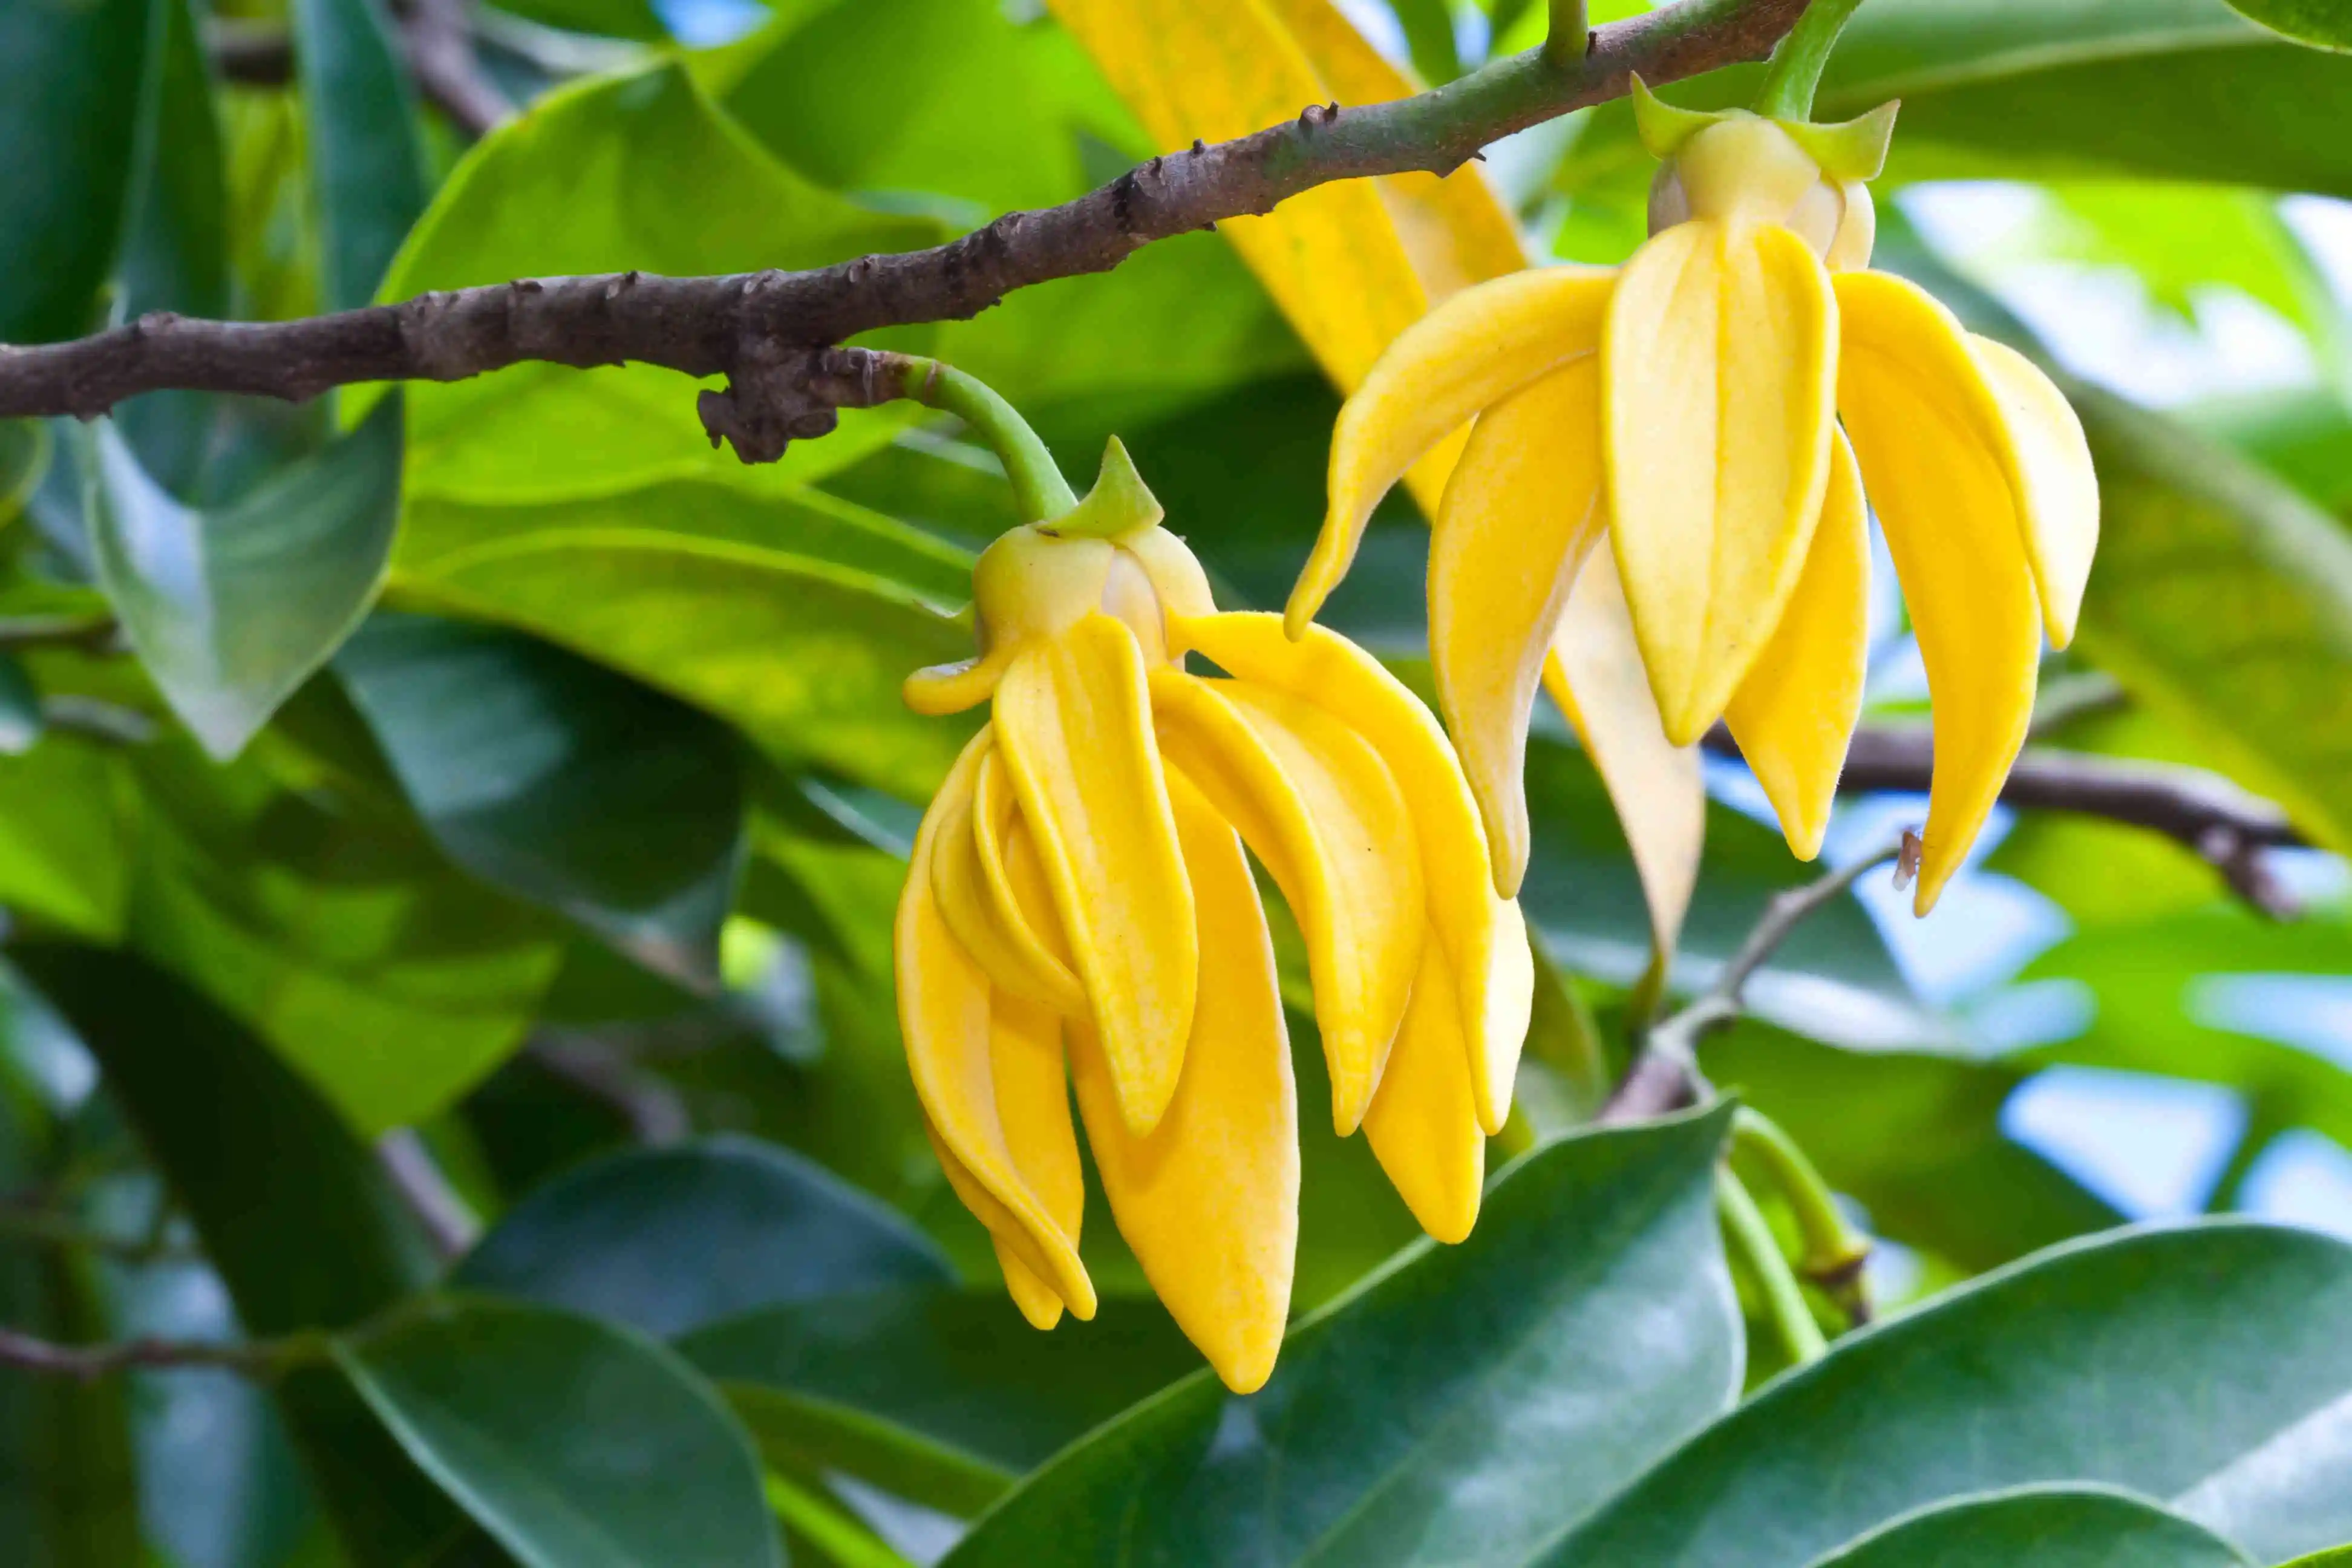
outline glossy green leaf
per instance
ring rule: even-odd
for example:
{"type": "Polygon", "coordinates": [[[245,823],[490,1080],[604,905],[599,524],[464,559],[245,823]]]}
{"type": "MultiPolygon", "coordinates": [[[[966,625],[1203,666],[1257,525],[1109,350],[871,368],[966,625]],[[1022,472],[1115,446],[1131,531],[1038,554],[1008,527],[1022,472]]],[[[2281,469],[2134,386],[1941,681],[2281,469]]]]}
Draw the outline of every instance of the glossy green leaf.
{"type": "Polygon", "coordinates": [[[2270,1561],[2342,1537],[2352,1505],[2344,1411],[2352,1408],[2352,1343],[2336,1328],[2352,1306],[2352,1246],[2315,1234],[2233,1221],[2070,1243],[1835,1344],[1827,1358],[1771,1384],[1565,1537],[1545,1561],[1580,1568],[1774,1565],[1806,1561],[1916,1508],[1959,1494],[2052,1481],[2087,1481],[2127,1488],[2160,1500],[2270,1561]]]}
{"type": "Polygon", "coordinates": [[[2352,406],[2334,388],[2305,386],[2200,402],[2175,412],[2200,431],[2245,452],[2340,518],[2352,518],[2352,406]]]}
{"type": "Polygon", "coordinates": [[[397,603],[518,625],[734,722],[771,758],[790,769],[814,763],[911,800],[928,795],[969,733],[968,722],[921,718],[907,710],[898,693],[905,676],[919,667],[971,656],[970,634],[935,602],[885,579],[782,550],[633,529],[588,530],[502,541],[436,563],[430,578],[401,577],[397,603]]]}
{"type": "Polygon", "coordinates": [[[445,1107],[521,1043],[537,1003],[562,960],[561,931],[554,922],[450,867],[415,826],[352,798],[341,783],[289,792],[256,761],[218,769],[184,742],[158,741],[132,759],[147,811],[131,905],[131,942],[238,1014],[364,1132],[413,1123],[445,1107]]]}
{"type": "Polygon", "coordinates": [[[2340,0],[2229,0],[2233,8],[2254,22],[2299,43],[2339,52],[2352,51],[2352,10],[2340,0]]]}
{"type": "Polygon", "coordinates": [[[35,342],[78,336],[94,325],[99,292],[111,268],[130,179],[151,0],[105,0],[101,5],[63,0],[30,0],[0,9],[0,145],[16,151],[0,163],[0,342],[35,342]]]}
{"type": "Polygon", "coordinates": [[[721,1401],[672,1351],[629,1330],[539,1307],[481,1300],[441,1303],[398,1326],[357,1336],[339,1345],[338,1359],[407,1454],[526,1568],[658,1568],[687,1563],[781,1568],[782,1558],[761,1492],[754,1453],[721,1401]]]}
{"type": "MultiPolygon", "coordinates": [[[[819,266],[868,252],[911,248],[940,237],[932,222],[876,214],[823,190],[779,163],[705,99],[680,65],[665,64],[635,74],[593,79],[549,96],[476,145],[438,192],[381,288],[383,299],[541,275],[641,271],[679,276],[819,266]]],[[[452,465],[451,484],[526,496],[535,489],[574,495],[696,470],[771,487],[836,462],[825,441],[797,443],[785,464],[749,476],[730,452],[714,452],[695,412],[696,382],[668,371],[641,366],[583,371],[530,364],[448,385],[418,386],[411,390],[412,489],[421,494],[442,487],[441,465],[452,465]]]]}
{"type": "Polygon", "coordinates": [[[572,916],[652,970],[707,990],[718,986],[718,942],[745,850],[741,759],[731,735],[711,718],[561,649],[501,628],[385,613],[371,619],[344,647],[333,664],[425,826],[453,859],[487,880],[572,916]]]}
{"type": "Polygon", "coordinates": [[[2346,1564],[2352,1563],[2352,1543],[2294,1559],[2284,1568],[2346,1568],[2346,1564]]]}
{"type": "Polygon", "coordinates": [[[19,756],[0,758],[0,901],[36,921],[83,938],[111,942],[122,934],[129,894],[131,855],[137,825],[136,792],[105,748],[84,740],[59,736],[19,756]]]}
{"type": "Polygon", "coordinates": [[[2005,1568],[2027,1562],[2039,1568],[2240,1568],[2252,1561],[2215,1534],[2156,1505],[2121,1490],[2074,1486],[2026,1487],[1930,1505],[1816,1561],[1813,1568],[2005,1568]]]}
{"type": "Polygon", "coordinates": [[[770,1309],[710,1325],[680,1342],[681,1352],[720,1384],[761,1445],[773,1458],[848,1473],[923,1505],[968,1518],[1078,1436],[1197,1368],[1199,1357],[1155,1301],[1106,1300],[1092,1322],[1066,1321],[1044,1335],[1028,1326],[1003,1296],[918,1287],[770,1309]]]}
{"type": "Polygon", "coordinates": [[[299,683],[326,660],[362,616],[382,579],[398,515],[401,405],[392,399],[334,447],[273,476],[236,502],[213,510],[184,507],[155,481],[109,424],[96,430],[93,541],[100,581],[144,664],[183,720],[215,757],[235,756],[299,683]]]}
{"type": "Polygon", "coordinates": [[[20,658],[0,648],[0,756],[19,757],[33,747],[41,737],[45,724],[39,691],[20,658]]]}
{"type": "Polygon", "coordinates": [[[1423,1243],[1290,1334],[1272,1382],[1255,1396],[1233,1397],[1204,1371],[1146,1403],[1030,1478],[949,1557],[955,1568],[1096,1563],[1517,1561],[1595,1507],[1652,1459],[1725,1407],[1738,1384],[1738,1323],[1714,1228],[1714,1168],[1726,1115],[1716,1111],[1641,1128],[1580,1134],[1538,1150],[1495,1181],[1476,1231],[1457,1248],[1423,1243]],[[1637,1322],[1642,1353],[1629,1354],[1625,1333],[1637,1322]]]}
{"type": "Polygon", "coordinates": [[[837,1294],[917,1283],[943,1284],[952,1278],[942,1255],[905,1219],[825,1170],[786,1151],[749,1139],[719,1136],[673,1148],[619,1152],[574,1171],[538,1190],[502,1219],[457,1268],[454,1279],[465,1288],[572,1309],[670,1337],[740,1313],[837,1294]]]}
{"type": "Polygon", "coordinates": [[[294,0],[293,17],[312,193],[320,235],[321,309],[348,310],[369,303],[407,232],[425,207],[429,194],[424,153],[406,73],[389,21],[376,0],[294,0]]]}
{"type": "MultiPolygon", "coordinates": [[[[65,946],[17,948],[11,956],[97,1058],[109,1091],[189,1217],[249,1334],[272,1335],[353,1323],[388,1307],[429,1279],[435,1262],[415,1224],[372,1154],[319,1095],[242,1025],[185,983],[133,956],[65,946]]],[[[404,1563],[443,1539],[457,1521],[381,1436],[344,1380],[330,1368],[307,1368],[278,1380],[274,1392],[358,1568],[404,1563]]]]}

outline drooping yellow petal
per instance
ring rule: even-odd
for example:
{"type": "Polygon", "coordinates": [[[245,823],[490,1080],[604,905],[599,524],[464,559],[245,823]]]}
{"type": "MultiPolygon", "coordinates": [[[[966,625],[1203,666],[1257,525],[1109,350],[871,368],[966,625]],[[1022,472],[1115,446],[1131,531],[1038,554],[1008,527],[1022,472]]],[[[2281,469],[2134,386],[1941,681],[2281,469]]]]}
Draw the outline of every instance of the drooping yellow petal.
{"type": "Polygon", "coordinates": [[[2015,464],[2011,480],[2017,486],[2026,551],[2032,566],[2046,631],[2053,647],[2063,649],[2072,641],[2098,540],[2100,497],[2090,453],[2079,419],[2061,391],[2026,357],[1998,341],[1972,335],[1969,341],[1978,364],[2002,413],[2015,464]]]}
{"type": "Polygon", "coordinates": [[[1457,293],[1400,334],[1345,405],[1335,426],[1328,484],[1328,512],[1318,542],[1287,604],[1285,625],[1297,637],[1348,571],[1374,506],[1418,456],[1485,408],[1596,346],[1614,274],[1600,268],[1554,267],[1511,274],[1457,293]]]}
{"type": "MultiPolygon", "coordinates": [[[[933,898],[930,863],[943,815],[937,801],[918,833],[898,912],[895,935],[898,1004],[910,1072],[943,1165],[964,1203],[1083,1319],[1094,1313],[1094,1291],[1076,1253],[1075,1230],[1066,1230],[1053,1205],[1032,1185],[1024,1165],[1032,1150],[1016,1154],[1011,1143],[1006,1112],[1001,1103],[992,991],[986,976],[955,942],[933,898]]],[[[985,730],[963,751],[939,798],[951,805],[967,799],[988,734],[985,730]]],[[[1011,1120],[1025,1130],[1034,1124],[1017,1109],[1011,1120]]]]}
{"type": "Polygon", "coordinates": [[[1262,1385],[1273,1368],[1286,1323],[1296,1253],[1299,1174],[1296,1098],[1270,935],[1250,870],[1234,831],[1179,773],[1169,781],[1199,910],[1202,977],[1193,1031],[1176,1097],[1152,1134],[1137,1139],[1126,1128],[1102,1062],[1082,1029],[1073,1029],[1072,1069],[1089,1142],[1118,1227],[1172,1316],[1232,1389],[1245,1394],[1262,1385]]]}
{"type": "MultiPolygon", "coordinates": [[[[1024,983],[1017,984],[990,970],[999,985],[1067,1017],[1085,1014],[1087,995],[1059,945],[1058,928],[1049,936],[1032,917],[1016,890],[1013,864],[1017,854],[1035,864],[1034,842],[1018,816],[1014,793],[1000,757],[992,750],[983,757],[976,775],[971,808],[971,842],[981,890],[993,931],[1003,945],[1010,968],[1024,983]]],[[[1036,902],[1046,922],[1052,920],[1050,896],[1036,902]]]]}
{"type": "Polygon", "coordinates": [[[2041,645],[2040,612],[2004,451],[2005,426],[1960,327],[1937,302],[1905,280],[1871,271],[1838,276],[1843,329],[1839,401],[1869,498],[1888,542],[1926,666],[1935,730],[1935,762],[1915,910],[1924,916],[1964,858],[1999,793],[2030,723],[2041,645]]]}
{"type": "Polygon", "coordinates": [[[941,916],[964,951],[997,987],[1015,996],[1063,1013],[1081,1013],[1087,1005],[1083,990],[1068,969],[1043,950],[1034,932],[1002,889],[1002,821],[1009,827],[1012,803],[1000,762],[991,747],[975,771],[975,786],[969,798],[941,804],[941,820],[931,859],[931,885],[941,916]]]}
{"type": "Polygon", "coordinates": [[[1485,1139],[1473,1100],[1472,1080],[1449,964],[1436,943],[1425,947],[1413,994],[1381,1085],[1363,1122],[1368,1142],[1393,1185],[1425,1231],[1442,1243],[1457,1243],[1468,1237],[1476,1220],[1484,1175],[1485,1139]]]}
{"type": "Polygon", "coordinates": [[[1060,1297],[1003,1241],[991,1237],[1010,1295],[1032,1327],[1047,1331],[1056,1326],[1065,1308],[1060,1297]]]}
{"type": "Polygon", "coordinates": [[[1649,908],[1655,951],[1662,963],[1672,957],[1695,885],[1704,843],[1706,795],[1696,748],[1670,743],[1660,720],[1612,552],[1595,551],[1576,580],[1545,668],[1546,685],[1577,731],[1602,782],[1623,828],[1649,908]]]}
{"type": "Polygon", "coordinates": [[[1167,759],[1202,790],[1272,871],[1306,934],[1318,1016],[1332,1084],[1334,1127],[1344,1137],[1360,1124],[1405,1010],[1427,923],[1420,847],[1399,783],[1371,746],[1337,719],[1298,698],[1239,680],[1206,680],[1165,667],[1150,672],[1154,713],[1167,759]]]}
{"type": "Polygon", "coordinates": [[[1848,746],[1861,712],[1866,670],[1870,553],[1867,516],[1860,474],[1850,445],[1842,432],[1835,442],[1832,479],[1804,571],[1770,641],[1726,710],[1726,721],[1780,821],[1790,849],[1801,860],[1812,860],[1820,850],[1848,746]]]}
{"type": "Polygon", "coordinates": [[[1143,1133],[1156,1124],[1175,1088],[1190,1028],[1199,961],[1193,910],[1152,730],[1144,660],[1133,636],[1120,621],[1091,614],[1060,637],[1034,644],[1015,658],[998,689],[993,711],[998,742],[1031,830],[1130,1128],[1143,1133]]]}
{"type": "Polygon", "coordinates": [[[1073,1247],[1080,1238],[1084,1200],[1084,1183],[1070,1110],[1062,1021],[1048,1010],[1000,992],[992,999],[991,1058],[997,1112],[1007,1149],[1026,1187],[1073,1247]]]}
{"type": "Polygon", "coordinates": [[[1433,537],[1428,571],[1429,641],[1440,701],[1486,826],[1498,893],[1515,895],[1524,877],[1530,846],[1524,777],[1527,734],[1542,666],[1576,574],[1607,524],[1601,500],[1599,360],[1588,353],[1517,392],[1481,414],[1450,484],[1433,537]]]}
{"type": "Polygon", "coordinates": [[[1370,743],[1404,795],[1420,846],[1431,928],[1452,963],[1481,1126],[1498,1131],[1506,1118],[1531,1007],[1532,969],[1518,907],[1494,891],[1485,837],[1465,778],[1435,720],[1413,694],[1360,647],[1317,626],[1293,644],[1272,616],[1232,613],[1184,624],[1184,632],[1204,654],[1242,681],[1312,703],[1370,743]]]}
{"type": "Polygon", "coordinates": [[[1837,358],[1837,303],[1821,259],[1787,228],[1698,219],[1666,228],[1639,249],[1622,273],[1609,308],[1601,345],[1605,460],[1614,551],[1666,736],[1677,745],[1694,744],[1716,721],[1774,629],[1799,575],[1828,479],[1837,358]]]}
{"type": "Polygon", "coordinates": [[[941,717],[961,712],[989,700],[1011,659],[1010,648],[999,648],[995,653],[954,663],[919,668],[906,677],[902,684],[902,699],[910,710],[928,717],[941,717]]]}

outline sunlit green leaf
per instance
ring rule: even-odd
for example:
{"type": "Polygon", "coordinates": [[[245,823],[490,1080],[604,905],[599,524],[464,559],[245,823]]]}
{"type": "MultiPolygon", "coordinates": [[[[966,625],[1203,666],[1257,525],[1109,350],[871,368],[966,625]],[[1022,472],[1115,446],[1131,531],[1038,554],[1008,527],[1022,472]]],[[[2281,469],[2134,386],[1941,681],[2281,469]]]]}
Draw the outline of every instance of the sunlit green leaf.
{"type": "Polygon", "coordinates": [[[2339,0],[2229,0],[2234,9],[2261,25],[2298,42],[2340,52],[2352,51],[2352,12],[2339,0]]]}
{"type": "Polygon", "coordinates": [[[0,897],[10,908],[77,936],[109,942],[122,934],[137,819],[136,793],[103,747],[78,739],[58,737],[17,757],[0,758],[0,897]]]}

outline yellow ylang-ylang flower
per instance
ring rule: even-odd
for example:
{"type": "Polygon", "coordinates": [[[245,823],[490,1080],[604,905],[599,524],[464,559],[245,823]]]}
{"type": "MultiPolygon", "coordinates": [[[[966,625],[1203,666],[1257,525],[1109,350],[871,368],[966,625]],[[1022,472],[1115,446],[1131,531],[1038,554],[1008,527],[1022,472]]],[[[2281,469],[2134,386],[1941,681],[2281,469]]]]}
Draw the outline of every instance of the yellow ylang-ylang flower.
{"type": "Polygon", "coordinates": [[[1273,615],[1217,613],[1200,565],[1171,532],[1115,441],[1095,491],[1067,518],[1014,529],[986,550],[974,570],[978,658],[911,676],[906,700],[928,714],[992,705],[922,821],[898,918],[897,959],[900,1017],[914,1080],[942,1164],[958,1194],[990,1230],[1012,1295],[1035,1325],[1094,1314],[1097,1296],[1078,1254],[1083,1181],[1065,1072],[1118,1226],[1171,1314],[1231,1387],[1247,1392],[1270,1375],[1285,1327],[1295,1254],[1299,1174],[1294,1086],[1271,938],[1244,846],[1277,884],[1303,931],[1339,1133],[1362,1126],[1390,1177],[1426,1230],[1450,1242],[1472,1228],[1483,1178],[1483,1138],[1502,1127],[1530,1005],[1531,963],[1517,905],[1496,894],[1475,801],[1434,716],[1371,657],[1319,627],[1293,642],[1273,615]],[[1213,660],[1222,677],[1187,672],[1188,651],[1213,660]]]}
{"type": "Polygon", "coordinates": [[[1469,418],[1477,419],[1436,519],[1429,574],[1431,643],[1440,699],[1489,828],[1500,889],[1514,890],[1528,855],[1522,752],[1535,685],[1570,588],[1589,552],[1607,538],[1667,740],[1686,746],[1724,720],[1776,809],[1794,852],[1817,853],[1864,692],[1870,510],[1880,519],[1927,668],[1935,727],[1935,765],[1916,909],[1926,914],[1976,836],[2027,732],[2043,633],[2060,648],[2072,637],[2098,532],[2098,493],[2081,426],[2055,385],[2016,350],[1966,331],[1946,308],[1907,279],[1868,269],[1875,221],[1865,183],[1882,165],[1895,105],[1841,126],[1671,109],[1635,83],[1636,122],[1663,165],[1651,198],[1651,237],[1621,269],[1562,266],[1517,273],[1457,293],[1398,338],[1341,412],[1330,459],[1329,514],[1287,611],[1296,635],[1345,573],[1372,506],[1413,459],[1469,418]]]}

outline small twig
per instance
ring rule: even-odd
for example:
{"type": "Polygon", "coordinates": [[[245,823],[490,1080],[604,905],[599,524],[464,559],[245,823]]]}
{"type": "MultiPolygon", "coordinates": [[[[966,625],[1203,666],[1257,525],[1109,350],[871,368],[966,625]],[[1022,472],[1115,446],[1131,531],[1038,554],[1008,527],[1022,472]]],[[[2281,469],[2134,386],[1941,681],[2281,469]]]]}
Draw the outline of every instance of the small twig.
{"type": "Polygon", "coordinates": [[[1696,1102],[1707,1089],[1696,1062],[1696,1046],[1706,1036],[1736,1021],[1743,1010],[1745,984],[1809,917],[1847,892],[1863,875],[1901,855],[1916,836],[1906,829],[1903,838],[1813,882],[1773,895],[1739,949],[1719,970],[1710,986],[1685,1006],[1647,1031],[1627,1072],[1597,1115],[1599,1122],[1610,1124],[1647,1119],[1696,1102]]]}
{"type": "Polygon", "coordinates": [[[329,1353],[323,1335],[298,1335],[280,1340],[242,1342],[218,1342],[144,1338],[105,1344],[64,1344],[0,1327],[0,1366],[89,1381],[121,1372],[138,1369],[206,1368],[226,1370],[260,1380],[274,1377],[293,1366],[323,1359],[329,1353]]]}
{"type": "Polygon", "coordinates": [[[34,1203],[0,1202],[0,1239],[88,1250],[135,1264],[151,1263],[168,1257],[194,1255],[173,1244],[168,1228],[169,1209],[158,1205],[155,1221],[143,1237],[126,1237],[94,1228],[69,1213],[34,1203]]]}
{"type": "Polygon", "coordinates": [[[155,721],[137,710],[93,698],[73,693],[58,693],[43,698],[42,712],[45,724],[52,730],[78,734],[107,744],[134,746],[152,742],[156,732],[155,721]]]}
{"type": "Polygon", "coordinates": [[[1827,1342],[1760,1209],[1738,1177],[1727,1168],[1717,1167],[1717,1211],[1732,1257],[1745,1264],[1764,1296],[1767,1310],[1792,1361],[1801,1365],[1818,1360],[1827,1352],[1827,1342]]]}
{"type": "Polygon", "coordinates": [[[437,1253],[445,1259],[457,1257],[469,1248],[480,1231],[480,1222],[472,1208],[449,1183],[415,1131],[401,1128],[384,1135],[377,1143],[378,1161],[410,1210],[422,1224],[437,1253]]]}
{"type": "Polygon", "coordinates": [[[74,648],[94,653],[112,654],[125,651],[119,624],[110,613],[79,615],[42,615],[0,617],[0,650],[18,651],[45,647],[74,648]]]}

